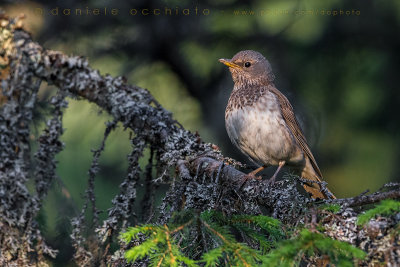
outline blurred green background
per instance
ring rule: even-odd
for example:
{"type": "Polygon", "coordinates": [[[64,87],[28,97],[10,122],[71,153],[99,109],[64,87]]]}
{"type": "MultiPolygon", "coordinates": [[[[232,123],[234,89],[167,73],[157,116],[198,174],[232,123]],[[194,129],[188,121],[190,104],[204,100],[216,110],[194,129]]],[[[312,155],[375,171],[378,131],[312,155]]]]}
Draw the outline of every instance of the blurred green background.
{"type": "MultiPolygon", "coordinates": [[[[47,48],[89,58],[92,67],[100,70],[102,74],[123,75],[132,84],[147,88],[163,106],[173,112],[175,118],[192,131],[198,131],[205,141],[217,144],[225,155],[248,162],[230,143],[224,127],[224,110],[233,84],[229,72],[217,59],[231,57],[240,50],[251,49],[259,51],[269,59],[275,72],[277,88],[285,93],[294,106],[315,156],[329,186],[338,197],[350,197],[368,189],[375,190],[387,182],[399,180],[400,138],[397,108],[400,103],[399,77],[400,19],[400,1],[313,0],[299,1],[226,0],[199,2],[183,1],[111,1],[58,0],[54,1],[21,1],[17,3],[2,1],[2,5],[12,16],[23,12],[27,17],[24,25],[33,35],[35,39],[47,48]],[[82,10],[99,8],[101,15],[74,15],[77,8],[82,10]],[[151,15],[144,16],[139,13],[147,8],[151,15]],[[119,10],[117,15],[110,15],[111,8],[119,10]],[[62,15],[64,9],[70,9],[71,15],[62,15]],[[135,16],[128,14],[132,8],[138,12],[135,16]],[[160,15],[151,14],[155,9],[160,9],[160,15]],[[50,12],[58,7],[58,16],[50,12]],[[171,15],[165,13],[165,8],[171,9],[171,15]],[[109,12],[104,16],[104,7],[109,12]]],[[[89,103],[71,99],[63,121],[66,130],[63,139],[67,147],[58,157],[58,173],[61,178],[49,195],[41,220],[50,243],[60,249],[68,239],[68,219],[81,209],[88,178],[87,174],[92,158],[91,149],[96,149],[100,144],[108,116],[89,103]]],[[[98,207],[106,211],[127,169],[126,155],[131,151],[127,133],[121,127],[108,138],[101,162],[102,169],[96,181],[98,207]]],[[[44,85],[40,94],[44,101],[52,89],[44,85]]],[[[69,258],[70,249],[64,248],[58,261],[69,258]]],[[[265,172],[266,178],[273,170],[265,172]]]]}

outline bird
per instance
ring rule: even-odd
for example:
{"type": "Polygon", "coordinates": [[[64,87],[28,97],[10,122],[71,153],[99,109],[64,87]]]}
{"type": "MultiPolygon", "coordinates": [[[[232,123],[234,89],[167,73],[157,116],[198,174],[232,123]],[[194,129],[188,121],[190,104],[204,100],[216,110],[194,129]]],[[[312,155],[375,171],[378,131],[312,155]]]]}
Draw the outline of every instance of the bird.
{"type": "Polygon", "coordinates": [[[269,180],[268,184],[274,184],[277,175],[283,166],[287,166],[299,174],[304,179],[303,188],[315,199],[332,199],[336,198],[326,187],[322,187],[322,174],[312,153],[302,130],[297,120],[292,106],[287,98],[274,85],[275,76],[270,63],[261,53],[251,50],[245,50],[237,53],[230,59],[220,58],[220,62],[229,67],[234,85],[225,110],[225,124],[228,135],[232,143],[244,154],[260,167],[250,173],[245,177],[259,178],[255,174],[270,166],[278,166],[274,174],[269,180]]]}

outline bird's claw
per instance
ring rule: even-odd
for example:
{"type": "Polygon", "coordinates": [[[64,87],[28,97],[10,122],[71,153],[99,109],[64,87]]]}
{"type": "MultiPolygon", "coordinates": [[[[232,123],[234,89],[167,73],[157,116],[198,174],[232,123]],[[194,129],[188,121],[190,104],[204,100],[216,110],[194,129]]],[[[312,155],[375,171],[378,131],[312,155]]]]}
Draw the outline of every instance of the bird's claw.
{"type": "Polygon", "coordinates": [[[272,177],[267,181],[267,185],[269,186],[273,186],[275,183],[275,178],[277,177],[274,176],[272,177]]]}
{"type": "Polygon", "coordinates": [[[262,177],[261,176],[257,176],[252,174],[248,174],[244,176],[241,180],[241,184],[240,188],[242,188],[247,181],[253,179],[258,180],[258,181],[262,180],[262,177]]]}
{"type": "Polygon", "coordinates": [[[246,181],[250,179],[261,180],[262,180],[262,177],[261,176],[257,176],[253,174],[249,173],[251,174],[247,174],[245,177],[245,179],[246,181]]]}

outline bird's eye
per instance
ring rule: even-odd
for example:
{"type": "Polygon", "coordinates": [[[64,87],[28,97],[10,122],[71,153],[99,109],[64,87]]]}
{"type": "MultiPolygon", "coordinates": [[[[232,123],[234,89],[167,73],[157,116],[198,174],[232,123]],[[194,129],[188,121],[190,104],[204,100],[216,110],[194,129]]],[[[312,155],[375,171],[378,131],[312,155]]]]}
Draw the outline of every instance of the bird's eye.
{"type": "Polygon", "coordinates": [[[251,66],[251,63],[249,62],[245,62],[244,66],[247,68],[251,66]]]}

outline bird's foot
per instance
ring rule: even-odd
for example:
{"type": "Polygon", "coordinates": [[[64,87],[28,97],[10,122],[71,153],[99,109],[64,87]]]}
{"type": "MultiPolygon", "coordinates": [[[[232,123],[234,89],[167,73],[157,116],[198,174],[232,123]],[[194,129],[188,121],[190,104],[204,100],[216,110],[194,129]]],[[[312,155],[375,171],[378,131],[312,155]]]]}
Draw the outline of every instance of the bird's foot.
{"type": "Polygon", "coordinates": [[[262,180],[262,177],[260,176],[255,175],[255,174],[250,173],[246,175],[245,178],[246,180],[253,179],[258,180],[262,180]]]}
{"type": "Polygon", "coordinates": [[[276,175],[274,175],[267,181],[267,185],[269,186],[273,186],[275,183],[276,179],[276,175]]]}
{"type": "Polygon", "coordinates": [[[241,185],[240,188],[242,188],[245,183],[249,180],[253,179],[258,180],[262,180],[262,177],[260,176],[256,176],[257,173],[261,171],[266,167],[264,166],[262,166],[244,176],[241,181],[241,185]]]}
{"type": "Polygon", "coordinates": [[[268,180],[267,184],[270,186],[274,185],[275,183],[275,182],[277,175],[281,169],[285,164],[287,162],[283,161],[281,161],[280,160],[279,165],[273,176],[268,180]]]}
{"type": "Polygon", "coordinates": [[[243,184],[247,182],[249,180],[255,179],[256,180],[262,180],[262,177],[261,176],[257,176],[251,173],[250,173],[246,175],[245,175],[243,179],[242,180],[243,184]]]}
{"type": "Polygon", "coordinates": [[[255,179],[253,180],[258,180],[258,181],[262,180],[262,177],[261,176],[257,176],[251,173],[250,173],[246,175],[241,179],[241,184],[240,188],[242,188],[247,181],[250,180],[255,179]]]}
{"type": "Polygon", "coordinates": [[[261,176],[256,176],[257,173],[265,169],[265,166],[262,166],[260,167],[255,170],[254,170],[246,175],[249,178],[261,180],[262,179],[261,176]]]}

